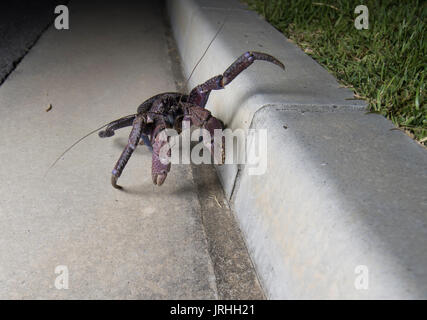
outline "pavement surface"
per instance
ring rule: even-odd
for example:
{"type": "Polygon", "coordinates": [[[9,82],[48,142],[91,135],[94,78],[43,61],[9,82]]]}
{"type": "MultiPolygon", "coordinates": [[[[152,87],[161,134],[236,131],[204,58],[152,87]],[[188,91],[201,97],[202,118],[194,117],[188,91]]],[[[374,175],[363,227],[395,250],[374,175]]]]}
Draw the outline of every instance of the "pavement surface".
{"type": "Polygon", "coordinates": [[[151,179],[151,153],[143,146],[136,150],[119,181],[126,191],[114,190],[110,184],[110,173],[127,141],[128,129],[119,130],[111,139],[99,139],[96,134],[89,137],[69,152],[46,174],[47,169],[59,154],[81,136],[107,122],[135,112],[141,102],[157,93],[176,90],[179,83],[176,51],[168,29],[162,5],[156,2],[123,2],[113,4],[103,1],[71,1],[70,6],[70,30],[57,30],[50,26],[0,87],[0,115],[3,121],[0,127],[0,261],[0,299],[175,299],[264,298],[239,230],[212,167],[195,168],[188,165],[174,165],[163,187],[153,186],[151,179]],[[64,285],[64,270],[68,270],[68,289],[58,289],[54,283],[64,285]],[[220,231],[225,222],[228,227],[220,231]]]}

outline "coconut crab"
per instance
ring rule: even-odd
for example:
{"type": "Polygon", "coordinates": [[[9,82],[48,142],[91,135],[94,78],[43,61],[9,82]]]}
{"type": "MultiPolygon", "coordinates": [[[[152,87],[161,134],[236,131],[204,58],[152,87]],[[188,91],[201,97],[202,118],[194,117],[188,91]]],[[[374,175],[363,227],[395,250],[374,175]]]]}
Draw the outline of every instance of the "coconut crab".
{"type": "MultiPolygon", "coordinates": [[[[160,158],[160,150],[169,140],[162,138],[161,132],[169,128],[173,128],[180,134],[182,121],[189,121],[191,125],[206,129],[213,139],[215,129],[223,129],[223,123],[212,115],[205,107],[211,91],[223,89],[228,84],[238,75],[252,64],[255,60],[264,60],[275,64],[285,70],[284,65],[274,57],[265,53],[249,51],[242,55],[229,66],[223,74],[215,76],[192,89],[189,94],[173,92],[161,93],[150,98],[141,104],[137,109],[137,113],[120,118],[109,123],[106,128],[97,134],[102,138],[113,136],[116,129],[132,126],[128,142],[112,171],[111,184],[115,189],[123,189],[116,183],[132,154],[140,141],[152,151],[152,177],[153,183],[159,186],[163,184],[170,169],[170,163],[165,164],[160,158]]],[[[221,146],[221,162],[224,163],[224,142],[221,146]]],[[[210,140],[209,144],[212,154],[214,154],[214,143],[210,140]]],[[[170,156],[170,149],[167,154],[170,156]]]]}

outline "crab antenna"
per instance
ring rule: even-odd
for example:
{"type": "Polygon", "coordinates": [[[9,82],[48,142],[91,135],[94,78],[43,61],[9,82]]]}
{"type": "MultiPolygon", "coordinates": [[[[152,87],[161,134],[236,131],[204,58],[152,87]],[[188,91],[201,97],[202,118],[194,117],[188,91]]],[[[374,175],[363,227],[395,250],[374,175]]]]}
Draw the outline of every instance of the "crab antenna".
{"type": "Polygon", "coordinates": [[[50,166],[47,170],[44,176],[46,176],[50,169],[54,167],[57,162],[69,151],[76,145],[84,139],[96,132],[105,127],[108,126],[109,123],[108,123],[90,132],[82,137],[76,141],[61,154],[50,166]]]}
{"type": "MultiPolygon", "coordinates": [[[[184,85],[184,88],[186,88],[193,74],[197,67],[200,63],[206,54],[208,50],[221,31],[223,27],[224,26],[229,14],[225,17],[223,22],[210,42],[202,55],[192,70],[184,85]]],[[[181,102],[182,96],[180,97],[179,103],[181,102]]]]}
{"type": "Polygon", "coordinates": [[[214,41],[221,31],[223,27],[225,24],[226,20],[228,16],[227,14],[223,22],[217,31],[215,35],[205,50],[203,54],[194,67],[187,80],[185,84],[186,87],[195,70],[202,60],[206,54],[208,50],[214,41]]]}

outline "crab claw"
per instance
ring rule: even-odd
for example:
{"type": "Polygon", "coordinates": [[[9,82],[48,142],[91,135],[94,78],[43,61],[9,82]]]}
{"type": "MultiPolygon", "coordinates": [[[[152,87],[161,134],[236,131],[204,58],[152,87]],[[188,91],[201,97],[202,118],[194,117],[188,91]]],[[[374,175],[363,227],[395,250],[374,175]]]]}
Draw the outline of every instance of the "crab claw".
{"type": "Polygon", "coordinates": [[[211,137],[211,141],[204,141],[206,147],[210,149],[214,159],[214,163],[220,165],[224,164],[225,160],[225,137],[221,134],[216,138],[216,130],[222,130],[224,126],[220,120],[212,116],[208,120],[203,126],[209,131],[211,137]]]}
{"type": "Polygon", "coordinates": [[[160,186],[163,184],[166,179],[167,175],[167,171],[166,170],[162,170],[162,172],[158,173],[152,173],[152,177],[153,181],[154,184],[160,186]]]}
{"type": "Polygon", "coordinates": [[[109,130],[108,129],[104,130],[98,132],[99,137],[103,138],[108,137],[114,136],[115,132],[113,130],[109,130]]]}
{"type": "Polygon", "coordinates": [[[152,156],[152,177],[153,183],[159,186],[163,184],[166,179],[167,175],[170,170],[171,165],[170,160],[171,152],[170,147],[168,144],[169,137],[166,135],[165,131],[161,131],[156,137],[152,145],[153,149],[152,156]]]}

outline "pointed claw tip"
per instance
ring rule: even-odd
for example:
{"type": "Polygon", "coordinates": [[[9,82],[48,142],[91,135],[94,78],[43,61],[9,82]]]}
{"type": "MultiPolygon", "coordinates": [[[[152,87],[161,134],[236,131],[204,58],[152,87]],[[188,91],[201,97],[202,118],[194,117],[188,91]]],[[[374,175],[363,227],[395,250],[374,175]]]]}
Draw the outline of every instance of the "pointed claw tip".
{"type": "Polygon", "coordinates": [[[282,69],[285,70],[285,65],[280,61],[273,56],[265,53],[259,52],[250,52],[250,54],[258,60],[263,60],[268,61],[278,66],[282,69]]]}
{"type": "Polygon", "coordinates": [[[157,178],[157,185],[160,186],[163,184],[166,178],[166,175],[159,175],[157,178]]]}
{"type": "Polygon", "coordinates": [[[117,177],[114,175],[112,175],[111,179],[111,183],[114,188],[120,190],[124,189],[123,188],[122,186],[118,185],[117,184],[118,177],[117,177]]]}
{"type": "Polygon", "coordinates": [[[163,184],[166,179],[167,175],[167,173],[165,172],[164,172],[157,174],[153,174],[152,179],[154,184],[160,186],[163,184]]]}
{"type": "Polygon", "coordinates": [[[274,58],[274,60],[269,60],[269,61],[278,66],[282,69],[284,70],[286,69],[284,64],[280,61],[274,58]]]}

